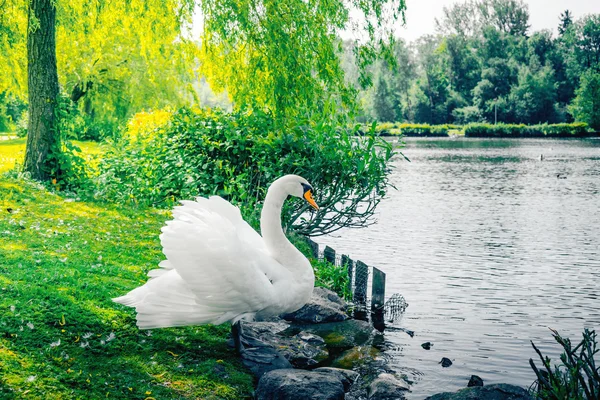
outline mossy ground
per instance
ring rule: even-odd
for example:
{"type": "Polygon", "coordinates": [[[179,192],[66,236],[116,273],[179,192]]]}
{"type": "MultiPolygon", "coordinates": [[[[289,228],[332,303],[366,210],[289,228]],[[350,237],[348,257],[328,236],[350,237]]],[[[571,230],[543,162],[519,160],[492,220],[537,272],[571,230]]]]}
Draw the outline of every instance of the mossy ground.
{"type": "MultiPolygon", "coordinates": [[[[134,310],[114,303],[110,300],[145,282],[147,271],[156,267],[162,257],[158,234],[169,214],[163,210],[142,209],[90,202],[74,201],[53,193],[37,183],[0,175],[0,399],[72,399],[125,398],[129,399],[242,398],[252,396],[252,378],[226,343],[229,325],[141,331],[136,328],[134,310]]],[[[24,139],[0,141],[0,173],[10,170],[24,155],[24,139]]],[[[98,146],[83,144],[84,151],[94,153],[98,146]]]]}

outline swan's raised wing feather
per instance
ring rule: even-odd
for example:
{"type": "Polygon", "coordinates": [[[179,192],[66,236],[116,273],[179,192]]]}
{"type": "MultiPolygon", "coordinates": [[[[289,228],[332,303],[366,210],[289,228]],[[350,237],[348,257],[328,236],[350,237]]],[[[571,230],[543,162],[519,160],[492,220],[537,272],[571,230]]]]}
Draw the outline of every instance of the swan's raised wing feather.
{"type": "Polygon", "coordinates": [[[275,279],[281,279],[287,272],[277,261],[270,257],[261,238],[241,217],[239,210],[221,198],[213,197],[209,199],[199,199],[195,202],[185,202],[173,211],[174,219],[165,226],[160,237],[164,253],[167,258],[167,268],[174,268],[197,298],[197,302],[214,311],[233,311],[237,309],[241,312],[258,311],[273,302],[274,290],[271,281],[275,279]]]}

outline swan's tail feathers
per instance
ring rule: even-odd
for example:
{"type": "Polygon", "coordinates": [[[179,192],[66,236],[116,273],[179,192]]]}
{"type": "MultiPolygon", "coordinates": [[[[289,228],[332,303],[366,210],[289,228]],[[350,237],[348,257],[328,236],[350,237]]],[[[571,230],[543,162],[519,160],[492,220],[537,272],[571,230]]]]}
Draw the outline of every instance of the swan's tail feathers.
{"type": "Polygon", "coordinates": [[[144,285],[135,289],[123,296],[114,298],[113,301],[137,309],[137,326],[141,329],[149,329],[193,325],[201,325],[211,323],[217,325],[234,319],[241,313],[229,310],[225,307],[219,307],[218,303],[211,306],[198,304],[196,296],[181,278],[174,269],[162,271],[159,277],[151,279],[144,285]]]}

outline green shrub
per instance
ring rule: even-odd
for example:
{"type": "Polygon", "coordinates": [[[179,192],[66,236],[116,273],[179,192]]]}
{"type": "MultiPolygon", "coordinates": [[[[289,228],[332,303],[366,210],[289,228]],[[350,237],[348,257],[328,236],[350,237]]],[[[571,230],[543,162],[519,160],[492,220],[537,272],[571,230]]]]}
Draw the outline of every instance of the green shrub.
{"type": "Polygon", "coordinates": [[[470,124],[465,127],[465,136],[470,137],[580,137],[588,135],[587,124],[579,122],[569,124],[565,123],[553,124],[526,125],[522,124],[506,124],[500,123],[495,125],[483,123],[470,124]]]}
{"type": "Polygon", "coordinates": [[[538,355],[543,365],[543,369],[539,369],[530,358],[529,363],[537,377],[537,394],[536,398],[543,399],[597,400],[600,396],[600,367],[595,359],[600,351],[598,345],[596,331],[584,329],[582,341],[574,347],[568,338],[562,338],[557,331],[552,330],[554,339],[562,346],[563,352],[560,357],[561,364],[552,367],[550,358],[544,357],[538,348],[531,342],[534,349],[538,355]]]}
{"type": "Polygon", "coordinates": [[[155,125],[147,132],[139,132],[135,138],[126,135],[107,152],[99,165],[100,175],[97,180],[97,197],[122,202],[169,207],[177,200],[215,194],[219,195],[241,206],[247,217],[258,212],[257,202],[263,199],[268,185],[282,174],[295,173],[307,178],[316,189],[315,197],[322,210],[308,219],[305,203],[301,201],[287,202],[283,218],[286,225],[305,235],[325,234],[346,226],[363,226],[369,223],[375,207],[385,193],[387,185],[387,162],[392,156],[392,146],[376,136],[373,130],[361,139],[353,137],[354,131],[340,129],[328,122],[294,121],[285,128],[276,127],[272,115],[258,110],[227,113],[217,110],[194,110],[183,108],[173,113],[161,123],[155,125]]]}
{"type": "Polygon", "coordinates": [[[350,287],[348,272],[347,268],[344,266],[339,266],[332,264],[327,261],[318,261],[313,259],[311,262],[315,275],[315,287],[323,287],[331,290],[337,293],[341,297],[347,300],[352,300],[352,294],[350,287]]]}

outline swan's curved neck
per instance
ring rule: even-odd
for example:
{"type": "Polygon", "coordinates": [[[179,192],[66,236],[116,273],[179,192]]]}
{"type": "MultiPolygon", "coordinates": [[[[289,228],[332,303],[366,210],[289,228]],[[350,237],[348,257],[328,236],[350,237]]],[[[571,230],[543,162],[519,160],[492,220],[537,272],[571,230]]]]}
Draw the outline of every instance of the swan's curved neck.
{"type": "Polygon", "coordinates": [[[262,235],[265,243],[272,256],[283,264],[285,260],[296,256],[299,252],[290,242],[285,235],[281,223],[281,218],[282,206],[288,195],[288,193],[276,182],[270,186],[265,199],[261,216],[260,226],[262,235]]]}

